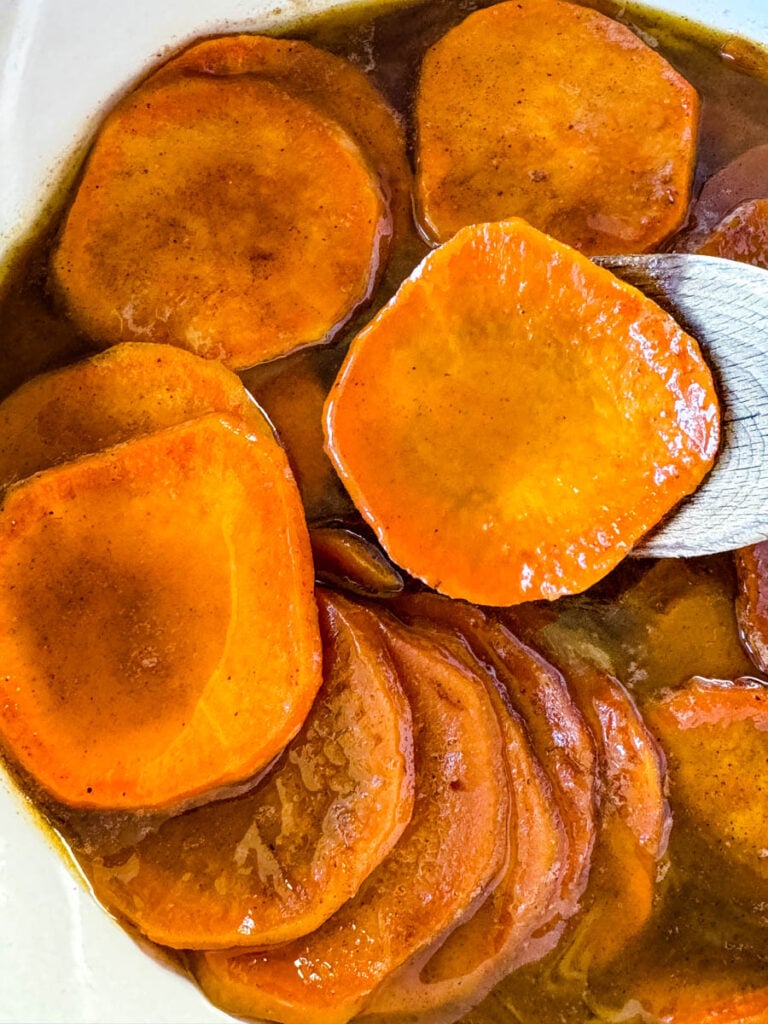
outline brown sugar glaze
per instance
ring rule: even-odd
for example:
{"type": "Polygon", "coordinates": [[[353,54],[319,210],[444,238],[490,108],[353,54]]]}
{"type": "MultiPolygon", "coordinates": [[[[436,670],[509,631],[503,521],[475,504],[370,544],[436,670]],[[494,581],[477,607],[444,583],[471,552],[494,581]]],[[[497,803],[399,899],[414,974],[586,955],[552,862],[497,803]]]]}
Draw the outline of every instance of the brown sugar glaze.
{"type": "MultiPolygon", "coordinates": [[[[520,985],[504,982],[464,1019],[474,1024],[639,1021],[663,1019],[662,1010],[680,987],[713,993],[722,1000],[768,986],[766,893],[743,878],[734,886],[734,870],[721,863],[699,834],[679,822],[672,828],[667,856],[660,862],[654,913],[647,927],[609,964],[593,971],[562,956],[530,985],[526,998],[519,998],[520,985]]],[[[561,645],[588,646],[628,686],[639,706],[695,675],[732,679],[742,675],[759,676],[741,647],[733,606],[735,585],[729,556],[690,561],[625,561],[610,577],[584,595],[557,601],[529,619],[527,636],[556,662],[561,645]]],[[[714,35],[686,21],[650,12],[626,12],[623,5],[601,2],[594,6],[640,30],[698,89],[704,104],[694,195],[709,176],[743,151],[768,141],[768,60],[763,51],[732,37],[714,35]]],[[[352,507],[320,449],[319,406],[354,335],[428,249],[416,232],[389,268],[372,302],[330,347],[308,350],[241,374],[248,388],[263,401],[290,449],[292,436],[309,463],[295,465],[311,521],[341,520],[360,527],[352,507]]],[[[411,105],[420,59],[428,46],[480,4],[437,0],[382,13],[371,7],[317,17],[284,31],[351,59],[369,73],[405,121],[412,147],[411,105]]],[[[91,353],[90,345],[63,316],[47,288],[48,254],[67,195],[61,195],[55,207],[10,258],[0,288],[0,397],[33,375],[91,353]]],[[[96,852],[121,859],[153,819],[120,814],[76,812],[40,799],[44,819],[84,863],[96,852]]],[[[39,798],[32,784],[11,768],[20,786],[39,798]]]]}

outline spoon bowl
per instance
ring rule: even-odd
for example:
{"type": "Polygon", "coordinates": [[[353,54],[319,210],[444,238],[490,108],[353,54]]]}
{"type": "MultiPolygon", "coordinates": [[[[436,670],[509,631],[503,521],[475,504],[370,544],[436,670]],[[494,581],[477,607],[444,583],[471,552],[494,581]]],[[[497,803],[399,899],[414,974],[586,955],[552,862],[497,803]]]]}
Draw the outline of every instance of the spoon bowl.
{"type": "Polygon", "coordinates": [[[768,539],[768,271],[751,265],[709,256],[670,253],[635,256],[600,257],[594,261],[639,289],[670,313],[685,331],[698,340],[715,379],[721,405],[721,443],[716,463],[704,483],[648,534],[632,553],[643,557],[692,557],[732,550],[768,539]]]}

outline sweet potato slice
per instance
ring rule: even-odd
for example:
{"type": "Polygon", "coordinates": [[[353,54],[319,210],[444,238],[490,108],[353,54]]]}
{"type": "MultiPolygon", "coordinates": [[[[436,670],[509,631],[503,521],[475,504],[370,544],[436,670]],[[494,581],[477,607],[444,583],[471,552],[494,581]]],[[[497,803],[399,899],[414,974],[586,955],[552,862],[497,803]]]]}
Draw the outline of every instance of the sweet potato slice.
{"type": "Polygon", "coordinates": [[[710,177],[704,184],[692,210],[691,225],[676,242],[676,247],[688,251],[695,252],[709,234],[738,207],[749,201],[763,199],[768,196],[768,143],[752,148],[741,154],[710,177]]]}
{"type": "Polygon", "coordinates": [[[546,775],[568,839],[562,856],[559,896],[550,905],[550,925],[554,939],[547,938],[547,929],[540,928],[538,956],[550,948],[561,932],[562,923],[575,913],[587,883],[596,831],[596,762],[594,742],[582,715],[576,707],[562,675],[531,648],[523,643],[498,620],[479,608],[425,592],[399,599],[394,607],[407,620],[430,621],[451,630],[464,639],[474,654],[496,677],[511,705],[525,723],[535,753],[546,775]]]}
{"type": "Polygon", "coordinates": [[[768,199],[757,199],[742,203],[719,223],[710,234],[703,239],[696,251],[702,254],[726,258],[768,268],[768,199]]]}
{"type": "Polygon", "coordinates": [[[513,709],[503,686],[499,683],[492,668],[478,661],[461,635],[438,625],[423,615],[421,597],[407,597],[396,602],[398,613],[423,635],[439,645],[451,659],[471,666],[483,679],[496,708],[505,742],[506,761],[512,787],[513,811],[509,820],[509,856],[504,876],[475,913],[437,946],[431,947],[394,975],[376,992],[364,1015],[377,1019],[415,1019],[426,1022],[456,1019],[467,1009],[479,1002],[502,975],[540,956],[557,941],[559,930],[551,926],[561,895],[561,886],[568,854],[567,838],[550,784],[530,744],[523,721],[513,709]]]}
{"type": "Polygon", "coordinates": [[[394,596],[402,591],[404,584],[402,576],[376,545],[352,530],[339,526],[325,526],[312,529],[310,535],[316,575],[320,580],[340,587],[362,596],[385,598],[394,596]]]}
{"type": "Polygon", "coordinates": [[[0,489],[43,469],[212,412],[236,415],[247,424],[248,429],[263,437],[271,437],[271,427],[238,378],[219,363],[202,359],[174,347],[145,343],[126,343],[75,364],[31,379],[0,404],[0,489]]]}
{"type": "Polygon", "coordinates": [[[676,821],[685,822],[715,847],[726,862],[749,871],[752,878],[768,882],[768,861],[766,857],[765,821],[768,814],[768,787],[765,782],[765,764],[768,757],[768,688],[756,680],[747,678],[731,682],[693,678],[685,688],[671,694],[645,709],[646,722],[659,740],[668,760],[671,800],[676,821]]]}
{"type": "Polygon", "coordinates": [[[300,728],[321,682],[321,656],[309,544],[298,494],[281,450],[273,440],[249,434],[234,421],[209,415],[43,472],[8,490],[0,514],[0,737],[8,752],[56,799],[82,807],[137,808],[170,806],[214,786],[247,778],[275,756],[300,728]]]}
{"type": "Polygon", "coordinates": [[[314,521],[347,515],[354,510],[324,450],[322,421],[324,404],[328,388],[323,383],[315,367],[307,359],[308,353],[302,353],[293,359],[283,360],[258,369],[247,375],[249,389],[272,423],[286,452],[300,491],[308,520],[314,521]]]}
{"type": "MultiPolygon", "coordinates": [[[[416,796],[412,820],[390,855],[362,886],[358,894],[312,935],[274,950],[235,955],[217,951],[192,955],[191,966],[208,998],[232,1014],[299,1024],[342,1024],[355,1016],[385,977],[451,927],[476,906],[503,867],[506,854],[506,819],[509,807],[502,738],[491,701],[481,681],[461,664],[453,664],[438,647],[381,614],[379,622],[413,712],[416,777],[416,796]]],[[[376,628],[377,618],[370,612],[371,628],[376,628]]]]}
{"type": "Polygon", "coordinates": [[[736,603],[736,611],[741,634],[747,650],[755,665],[764,673],[768,673],[768,540],[759,544],[739,550],[735,555],[735,559],[739,586],[739,593],[736,603]]]}
{"type": "Polygon", "coordinates": [[[183,74],[202,74],[220,77],[247,76],[265,79],[314,106],[340,124],[359,146],[378,177],[391,208],[395,243],[403,240],[412,230],[411,201],[411,173],[406,154],[404,133],[397,117],[365,73],[348,61],[302,41],[257,35],[239,34],[213,38],[194,44],[169,61],[153,75],[153,80],[183,74]]]}
{"type": "Polygon", "coordinates": [[[712,465],[719,437],[719,414],[712,378],[695,342],[652,302],[579,254],[518,220],[466,228],[424,261],[390,303],[353,342],[326,406],[327,449],[353,500],[395,562],[441,592],[485,604],[503,605],[584,590],[618,563],[631,546],[680,499],[695,488],[712,465]]]}
{"type": "Polygon", "coordinates": [[[567,961],[566,975],[583,977],[589,970],[609,963],[646,924],[651,916],[659,860],[666,850],[670,820],[665,794],[665,768],[663,755],[626,689],[603,665],[604,655],[578,632],[561,623],[547,623],[548,615],[535,605],[524,605],[501,614],[518,634],[538,647],[564,673],[570,693],[594,736],[597,754],[600,801],[599,825],[593,856],[591,874],[579,917],[574,919],[567,941],[567,951],[558,950],[557,957],[567,961]]]}
{"type": "Polygon", "coordinates": [[[155,942],[178,948],[208,948],[269,945],[297,938],[317,928],[350,897],[390,851],[410,819],[414,795],[411,713],[379,634],[366,623],[356,624],[362,613],[343,599],[318,591],[325,655],[324,681],[302,730],[261,784],[241,797],[207,804],[171,818],[118,856],[87,856],[83,865],[97,897],[155,942]]]}
{"type": "Polygon", "coordinates": [[[476,11],[434,45],[423,61],[416,106],[418,153],[417,191],[424,226],[437,241],[444,241],[465,225],[517,216],[589,255],[651,251],[680,225],[687,211],[695,159],[699,104],[695,90],[667,62],[626,27],[593,10],[559,0],[516,0],[476,11]]]}
{"type": "Polygon", "coordinates": [[[728,975],[721,964],[717,976],[702,976],[690,968],[671,972],[652,978],[638,978],[633,988],[635,1004],[644,1008],[644,1019],[658,1020],[661,1024],[764,1024],[768,1018],[768,990],[759,982],[746,983],[737,976],[728,975]]]}
{"type": "Polygon", "coordinates": [[[191,76],[139,88],[117,106],[104,123],[88,159],[53,256],[54,281],[79,327],[104,346],[131,339],[167,342],[240,369],[326,339],[370,293],[379,266],[379,246],[388,220],[380,189],[357,146],[341,127],[304,101],[263,80],[239,77],[191,76]]]}

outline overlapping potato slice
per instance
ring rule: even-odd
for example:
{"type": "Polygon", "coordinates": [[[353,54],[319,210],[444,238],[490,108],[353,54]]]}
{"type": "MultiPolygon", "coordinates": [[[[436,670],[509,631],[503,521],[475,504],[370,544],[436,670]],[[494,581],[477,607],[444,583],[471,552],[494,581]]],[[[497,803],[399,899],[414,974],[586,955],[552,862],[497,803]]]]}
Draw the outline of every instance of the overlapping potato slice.
{"type": "Polygon", "coordinates": [[[239,369],[326,339],[370,293],[380,264],[380,243],[390,228],[379,185],[354,141],[336,122],[269,81],[245,75],[224,77],[195,75],[145,84],[125,98],[107,118],[91,151],[53,255],[54,282],[76,324],[104,346],[131,339],[168,342],[239,369]]]}
{"type": "Polygon", "coordinates": [[[568,936],[565,973],[582,977],[590,970],[609,962],[645,926],[651,915],[659,859],[666,850],[670,820],[665,795],[664,757],[626,689],[604,666],[605,656],[583,634],[563,623],[551,622],[547,610],[530,603],[501,613],[512,628],[543,651],[565,675],[571,695],[588,724],[597,748],[600,802],[599,825],[588,886],[580,914],[568,936]]]}
{"type": "Polygon", "coordinates": [[[696,984],[691,984],[693,979],[689,976],[670,979],[659,979],[654,982],[639,982],[637,1003],[646,1008],[646,1020],[649,1013],[662,1024],[764,1024],[768,1018],[768,988],[740,989],[737,979],[725,976],[714,982],[696,980],[696,984]]]}
{"type": "Polygon", "coordinates": [[[739,587],[739,595],[736,602],[737,615],[742,637],[754,663],[763,673],[768,673],[768,541],[738,551],[735,556],[739,587]]]}
{"type": "Polygon", "coordinates": [[[687,209],[695,161],[699,103],[695,90],[663,58],[626,27],[592,9],[558,0],[516,0],[476,11],[436,43],[424,58],[417,97],[418,166],[417,189],[424,225],[436,240],[445,241],[464,225],[518,216],[589,255],[650,251],[681,224],[687,209]]]}
{"type": "Polygon", "coordinates": [[[606,574],[662,515],[700,483],[714,461],[719,435],[719,413],[712,377],[695,342],[649,299],[577,253],[518,220],[468,227],[430,255],[401,287],[396,296],[354,340],[325,407],[327,449],[354,502],[397,564],[443,593],[485,604],[504,605],[582,591],[606,574]]]}
{"type": "Polygon", "coordinates": [[[321,682],[321,656],[309,544],[299,497],[283,454],[273,439],[252,434],[240,421],[209,415],[37,474],[7,491],[0,515],[0,738],[10,754],[51,794],[65,803],[89,807],[140,808],[172,805],[214,786],[244,779],[262,767],[298,732],[321,682]]]}
{"type": "Polygon", "coordinates": [[[768,144],[755,146],[742,153],[710,177],[704,184],[693,206],[689,227],[676,242],[676,248],[681,248],[685,251],[696,252],[710,234],[738,208],[755,200],[764,200],[768,195],[768,144]]]}
{"type": "Polygon", "coordinates": [[[302,730],[264,780],[254,790],[233,799],[211,803],[171,818],[117,856],[85,856],[85,870],[97,897],[154,941],[175,948],[207,948],[272,945],[312,932],[347,900],[392,848],[410,819],[414,795],[411,713],[378,633],[356,623],[362,613],[342,598],[318,591],[325,656],[324,681],[302,730]]]}
{"type": "MultiPolygon", "coordinates": [[[[570,918],[576,910],[587,883],[596,831],[596,762],[594,742],[582,715],[577,708],[561,673],[515,636],[499,621],[480,608],[425,592],[405,599],[395,606],[408,618],[417,616],[439,624],[462,637],[479,660],[490,668],[502,686],[512,705],[525,724],[535,753],[547,776],[567,837],[567,845],[562,859],[559,897],[550,906],[552,926],[558,936],[561,922],[570,918]]],[[[541,948],[551,948],[551,941],[544,937],[541,948]]]]}
{"type": "Polygon", "coordinates": [[[763,883],[768,880],[768,859],[766,853],[765,821],[768,815],[768,788],[764,768],[768,757],[768,687],[756,680],[746,678],[730,682],[695,677],[682,689],[668,695],[646,709],[646,720],[667,754],[670,782],[670,797],[676,819],[693,828],[728,863],[763,883]]]}
{"type": "Polygon", "coordinates": [[[395,242],[402,241],[412,229],[411,204],[411,173],[406,155],[404,133],[397,117],[368,77],[351,62],[302,41],[246,34],[213,38],[194,44],[169,61],[152,76],[153,80],[181,74],[202,74],[220,77],[246,76],[267,79],[293,95],[310,103],[339,123],[355,141],[380,179],[385,197],[389,200],[392,213],[395,242]]]}
{"type": "Polygon", "coordinates": [[[322,581],[363,596],[382,598],[392,597],[403,590],[404,582],[400,573],[375,544],[353,530],[337,525],[315,527],[310,533],[316,576],[322,581]]]}
{"type": "Polygon", "coordinates": [[[174,347],[148,343],[124,343],[80,362],[29,380],[0,404],[0,488],[55,465],[212,412],[232,414],[242,419],[250,431],[269,439],[273,435],[269,424],[238,378],[216,361],[204,360],[174,347]]]}
{"type": "Polygon", "coordinates": [[[721,221],[696,249],[701,254],[731,259],[763,267],[768,269],[768,198],[747,201],[739,206],[721,221]]]}
{"type": "Polygon", "coordinates": [[[218,1006],[236,1015],[285,1021],[289,1024],[341,1024],[356,1015],[383,979],[473,910],[505,865],[509,795],[503,755],[503,742],[493,705],[481,680],[460,664],[449,661],[437,646],[391,619],[369,613],[370,629],[382,631],[412,708],[416,775],[416,797],[412,819],[393,851],[363,885],[357,895],[312,935],[274,950],[237,954],[218,952],[192,954],[191,966],[206,994],[218,1006]]]}
{"type": "Polygon", "coordinates": [[[352,503],[343,488],[324,449],[322,421],[324,404],[327,392],[314,363],[307,358],[311,353],[300,353],[295,357],[254,369],[246,378],[250,390],[271,421],[286,452],[300,491],[308,520],[314,521],[343,516],[353,511],[352,503]]]}
{"type": "Polygon", "coordinates": [[[495,706],[504,737],[507,766],[511,781],[513,807],[509,822],[509,856],[504,876],[475,913],[447,937],[428,949],[391,978],[376,992],[364,1015],[375,1019],[437,1021],[457,1019],[463,1011],[480,1001],[500,976],[543,954],[556,943],[561,929],[553,923],[560,920],[563,878],[569,857],[567,836],[550,785],[532,749],[525,727],[491,666],[479,662],[460,633],[437,624],[427,615],[432,596],[408,596],[397,601],[397,612],[424,636],[437,643],[449,659],[468,666],[483,679],[495,706]]]}

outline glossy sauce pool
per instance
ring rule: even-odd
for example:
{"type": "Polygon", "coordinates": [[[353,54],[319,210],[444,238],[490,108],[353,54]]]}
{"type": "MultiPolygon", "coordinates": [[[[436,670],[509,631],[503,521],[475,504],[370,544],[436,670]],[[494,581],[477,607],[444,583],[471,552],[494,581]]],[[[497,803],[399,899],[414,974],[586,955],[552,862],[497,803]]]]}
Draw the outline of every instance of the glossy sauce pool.
{"type": "MultiPolygon", "coordinates": [[[[727,994],[768,986],[768,892],[744,880],[734,889],[732,872],[694,830],[679,824],[672,829],[668,853],[659,866],[655,913],[647,927],[610,966],[594,973],[557,957],[544,973],[534,973],[528,986],[504,981],[466,1020],[477,1024],[515,1020],[530,1024],[600,1021],[642,1021],[647,992],[673,992],[682,984],[727,994]]],[[[628,560],[587,595],[559,600],[548,609],[557,629],[537,639],[556,663],[559,644],[589,644],[602,652],[614,673],[630,688],[640,708],[664,689],[698,675],[729,679],[757,673],[741,647],[733,609],[734,579],[729,556],[701,560],[648,562],[628,560]]],[[[686,22],[649,13],[624,17],[697,87],[704,103],[695,191],[713,172],[750,147],[768,141],[768,58],[748,45],[701,31],[686,22]]],[[[351,338],[428,249],[416,232],[396,265],[390,267],[372,303],[329,348],[307,351],[244,373],[242,378],[272,416],[287,446],[295,452],[310,520],[360,523],[320,450],[319,406],[351,338]]],[[[288,32],[351,59],[369,73],[409,127],[414,85],[423,50],[478,5],[470,2],[450,4],[439,1],[378,15],[374,9],[319,17],[288,32]]],[[[0,395],[5,395],[33,374],[72,361],[92,350],[57,308],[46,287],[48,252],[59,221],[55,212],[15,254],[0,291],[0,395]]],[[[133,843],[152,818],[78,812],[43,802],[43,814],[84,864],[93,855],[129,859],[133,843]]],[[[599,4],[608,15],[619,16],[615,5],[599,4]]],[[[35,788],[14,773],[21,786],[31,791],[35,788]]]]}

